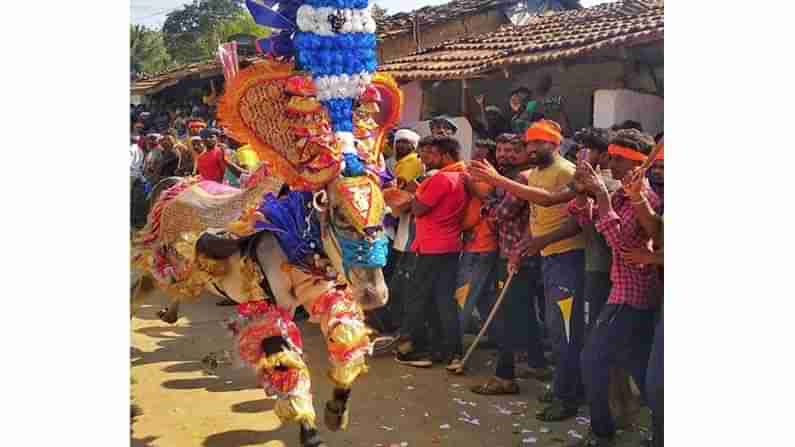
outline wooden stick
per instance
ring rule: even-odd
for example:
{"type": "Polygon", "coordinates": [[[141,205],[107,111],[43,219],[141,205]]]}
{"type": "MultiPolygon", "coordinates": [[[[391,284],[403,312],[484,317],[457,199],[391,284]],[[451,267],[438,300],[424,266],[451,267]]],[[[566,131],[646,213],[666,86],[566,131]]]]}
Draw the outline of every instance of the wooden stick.
{"type": "Polygon", "coordinates": [[[645,175],[646,171],[650,168],[659,153],[663,148],[663,139],[661,139],[659,143],[655,146],[647,158],[647,159],[640,168],[641,172],[645,175]]]}
{"type": "Polygon", "coordinates": [[[514,276],[514,273],[509,273],[508,277],[487,319],[473,342],[468,349],[458,368],[452,371],[457,374],[461,374],[464,370],[465,364],[489,326],[495,315],[503,299],[505,294],[509,287],[514,276]]]}

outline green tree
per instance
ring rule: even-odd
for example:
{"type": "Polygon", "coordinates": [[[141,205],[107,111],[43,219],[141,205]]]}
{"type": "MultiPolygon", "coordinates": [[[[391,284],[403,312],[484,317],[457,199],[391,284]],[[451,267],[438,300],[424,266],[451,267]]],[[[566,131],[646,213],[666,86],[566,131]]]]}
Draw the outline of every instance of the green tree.
{"type": "Polygon", "coordinates": [[[165,47],[162,33],[158,31],[150,29],[140,25],[130,25],[130,63],[131,71],[138,73],[154,73],[164,70],[172,65],[172,61],[165,47]]]}
{"type": "Polygon", "coordinates": [[[231,36],[238,34],[246,34],[255,36],[258,38],[263,38],[270,35],[270,29],[257,24],[251,15],[246,11],[241,11],[229,19],[219,23],[217,27],[213,30],[210,44],[213,51],[217,49],[218,43],[224,43],[229,41],[231,36]]]}
{"type": "Polygon", "coordinates": [[[243,7],[243,0],[193,0],[193,3],[184,5],[183,7],[168,14],[162,29],[166,47],[171,57],[179,63],[185,63],[208,60],[212,58],[218,44],[217,29],[222,22],[233,19],[245,11],[243,7]]]}
{"type": "Polygon", "coordinates": [[[386,17],[388,13],[387,9],[382,7],[376,3],[372,3],[371,15],[376,21],[380,21],[386,17]]]}

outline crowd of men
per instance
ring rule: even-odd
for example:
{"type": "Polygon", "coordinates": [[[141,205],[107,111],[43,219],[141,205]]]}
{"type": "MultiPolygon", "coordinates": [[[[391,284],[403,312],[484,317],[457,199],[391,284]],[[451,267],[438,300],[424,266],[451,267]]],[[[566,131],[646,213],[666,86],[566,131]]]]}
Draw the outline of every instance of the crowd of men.
{"type": "Polygon", "coordinates": [[[370,323],[379,330],[398,334],[397,362],[419,368],[439,364],[454,372],[461,367],[464,334],[478,332],[476,312],[482,321],[489,314],[503,288],[507,288],[487,336],[498,351],[495,375],[470,391],[488,395],[518,394],[516,359],[528,363],[522,374],[544,382],[551,380],[553,385],[538,398],[546,406],[535,416],[541,421],[559,421],[575,417],[583,404],[590,408],[592,432],[573,446],[612,446],[616,430],[608,400],[611,371],[619,367],[630,373],[654,415],[653,445],[662,445],[662,263],[663,156],[661,151],[646,174],[639,169],[658,142],[643,132],[639,123],[628,121],[609,129],[587,128],[572,134],[574,144],[562,155],[564,136],[560,125],[540,114],[519,113],[529,98],[521,91],[513,93],[514,120],[493,139],[479,139],[473,146],[471,163],[462,162],[454,122],[443,117],[431,121],[432,136],[423,138],[408,128],[394,133],[394,171],[399,187],[412,198],[391,206],[397,221],[388,273],[390,303],[369,317],[370,323]]]}
{"type": "MultiPolygon", "coordinates": [[[[259,161],[257,154],[249,145],[244,145],[227,136],[222,129],[209,127],[203,115],[197,110],[189,117],[183,118],[180,113],[161,113],[155,117],[172,116],[164,123],[159,122],[158,118],[150,119],[146,112],[137,113],[132,120],[130,156],[131,161],[130,172],[132,194],[131,207],[132,226],[139,228],[145,224],[147,204],[146,197],[155,185],[163,179],[169,177],[182,177],[199,175],[203,178],[232,186],[239,187],[258,165],[259,161]]],[[[214,120],[210,116],[209,121],[212,126],[214,120]]]]}
{"type": "MultiPolygon", "coordinates": [[[[442,365],[450,371],[461,369],[464,333],[476,333],[505,287],[497,316],[487,330],[488,343],[499,351],[494,376],[470,390],[485,395],[518,394],[517,359],[526,364],[522,374],[553,385],[538,398],[546,406],[535,416],[541,421],[559,421],[574,417],[583,404],[590,408],[591,432],[573,446],[607,446],[613,443],[616,428],[608,400],[611,370],[619,366],[632,375],[653,415],[653,446],[663,445],[662,397],[663,383],[662,269],[663,261],[663,159],[661,151],[647,173],[639,169],[658,142],[631,120],[608,129],[588,128],[572,133],[553,119],[549,103],[522,88],[512,93],[507,117],[478,97],[483,119],[474,126],[481,137],[473,144],[471,162],[462,161],[455,122],[442,116],[431,121],[431,136],[422,138],[411,129],[398,129],[393,135],[386,164],[396,180],[390,187],[404,191],[409,199],[391,205],[391,217],[385,222],[393,244],[385,274],[389,284],[390,302],[368,316],[368,323],[380,332],[396,334],[399,341],[395,355],[399,363],[416,367],[442,365]]],[[[195,175],[236,186],[258,163],[255,151],[226,137],[221,130],[208,127],[205,120],[173,116],[161,132],[145,131],[136,119],[131,150],[133,208],[162,177],[195,175]]],[[[133,210],[134,226],[145,222],[145,212],[133,210]]]]}

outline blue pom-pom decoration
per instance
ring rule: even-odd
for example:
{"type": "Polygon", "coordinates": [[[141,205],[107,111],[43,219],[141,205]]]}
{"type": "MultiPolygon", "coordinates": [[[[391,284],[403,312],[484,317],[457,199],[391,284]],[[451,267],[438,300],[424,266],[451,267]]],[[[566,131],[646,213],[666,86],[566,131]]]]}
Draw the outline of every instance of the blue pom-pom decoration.
{"type": "Polygon", "coordinates": [[[366,171],[366,167],[359,157],[356,154],[348,153],[343,154],[345,164],[345,168],[343,171],[343,176],[349,177],[353,177],[365,175],[366,171]]]}

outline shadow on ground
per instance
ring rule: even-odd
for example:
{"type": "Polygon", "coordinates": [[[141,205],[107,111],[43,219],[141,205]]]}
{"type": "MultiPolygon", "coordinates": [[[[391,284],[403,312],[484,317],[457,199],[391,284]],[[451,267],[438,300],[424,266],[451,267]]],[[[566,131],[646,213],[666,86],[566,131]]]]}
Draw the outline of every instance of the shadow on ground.
{"type": "Polygon", "coordinates": [[[268,431],[242,430],[233,430],[225,432],[209,435],[201,445],[205,447],[233,447],[260,446],[266,443],[266,445],[280,446],[289,445],[278,439],[275,439],[275,433],[268,431]]]}

